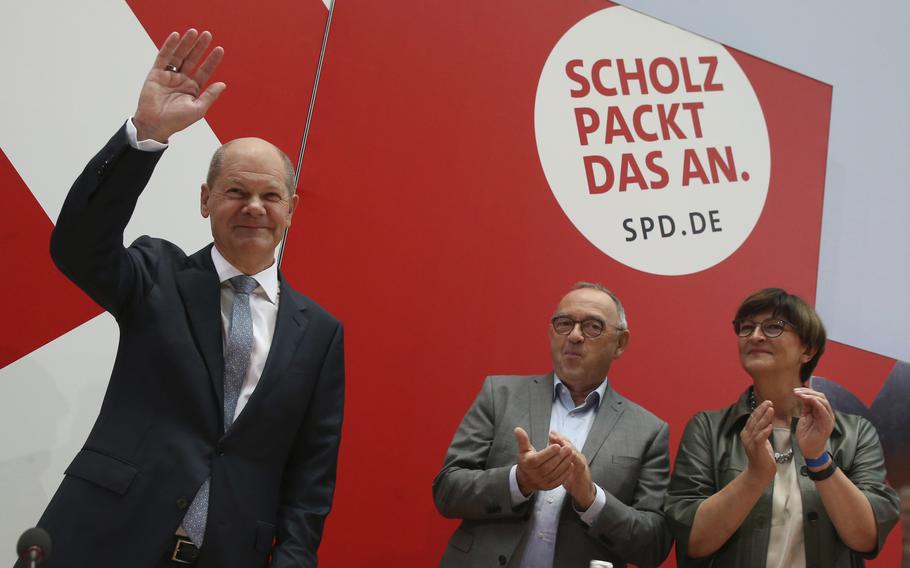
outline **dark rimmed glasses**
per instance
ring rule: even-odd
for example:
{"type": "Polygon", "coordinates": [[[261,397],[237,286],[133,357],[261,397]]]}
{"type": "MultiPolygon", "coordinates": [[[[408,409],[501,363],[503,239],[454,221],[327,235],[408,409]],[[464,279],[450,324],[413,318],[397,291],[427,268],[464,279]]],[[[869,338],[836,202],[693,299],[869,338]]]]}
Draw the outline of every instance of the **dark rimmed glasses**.
{"type": "Polygon", "coordinates": [[[779,319],[767,319],[761,322],[757,322],[750,320],[733,320],[733,325],[735,333],[742,338],[750,337],[755,332],[756,328],[760,328],[763,335],[767,338],[775,338],[780,336],[785,330],[788,325],[796,330],[793,324],[785,320],[779,319]]]}
{"type": "Polygon", "coordinates": [[[591,339],[599,337],[606,331],[607,327],[614,327],[619,330],[625,329],[622,327],[607,323],[602,320],[595,318],[591,318],[583,320],[575,320],[567,316],[556,316],[550,321],[555,332],[560,335],[570,335],[577,325],[580,325],[581,331],[584,337],[591,339]]]}

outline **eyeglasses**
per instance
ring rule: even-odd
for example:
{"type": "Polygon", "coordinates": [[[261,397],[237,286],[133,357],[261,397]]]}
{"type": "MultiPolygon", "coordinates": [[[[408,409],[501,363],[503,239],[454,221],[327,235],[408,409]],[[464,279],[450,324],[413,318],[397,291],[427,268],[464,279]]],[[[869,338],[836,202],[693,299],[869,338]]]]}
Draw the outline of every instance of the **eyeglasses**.
{"type": "Polygon", "coordinates": [[[619,330],[623,329],[622,327],[607,323],[599,319],[592,318],[579,321],[566,316],[556,316],[551,320],[552,326],[555,332],[560,335],[567,335],[571,334],[577,325],[580,325],[583,336],[590,339],[596,338],[602,335],[606,330],[607,326],[614,327],[619,330]]]}
{"type": "Polygon", "coordinates": [[[757,322],[749,320],[733,320],[733,325],[735,333],[742,338],[750,337],[759,326],[762,333],[766,338],[775,338],[780,336],[785,330],[787,325],[795,329],[793,324],[784,320],[776,319],[767,319],[761,322],[757,322]]]}

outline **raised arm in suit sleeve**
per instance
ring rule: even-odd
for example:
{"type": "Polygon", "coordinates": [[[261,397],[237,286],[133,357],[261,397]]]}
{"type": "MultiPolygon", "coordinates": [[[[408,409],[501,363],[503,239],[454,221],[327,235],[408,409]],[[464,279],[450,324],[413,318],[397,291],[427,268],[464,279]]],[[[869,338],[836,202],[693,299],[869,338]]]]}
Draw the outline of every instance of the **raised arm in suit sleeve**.
{"type": "Polygon", "coordinates": [[[342,427],[344,392],[344,361],[343,330],[340,323],[337,327],[324,356],[324,360],[312,398],[296,437],[295,446],[284,471],[277,529],[278,544],[274,551],[271,568],[317,567],[316,551],[321,541],[325,519],[330,511],[335,487],[338,453],[342,427]]]}
{"type": "Polygon", "coordinates": [[[442,470],[438,473],[433,483],[434,501],[439,512],[445,517],[465,519],[489,519],[522,516],[528,512],[530,500],[513,508],[509,482],[510,467],[517,462],[517,448],[510,425],[496,425],[497,402],[494,396],[493,377],[487,377],[479,394],[467,412],[457,430],[447,452],[442,470]],[[499,457],[491,459],[491,453],[494,443],[507,444],[511,451],[503,452],[511,457],[506,459],[498,452],[499,457]]]}
{"type": "Polygon", "coordinates": [[[663,509],[669,478],[669,427],[664,421],[655,425],[653,438],[643,453],[637,483],[631,504],[626,504],[606,490],[606,502],[596,521],[589,529],[589,535],[595,538],[612,553],[643,568],[657,566],[668,556],[673,540],[663,513],[663,509]]]}
{"type": "Polygon", "coordinates": [[[102,307],[118,317],[129,299],[143,293],[143,283],[150,280],[142,278],[142,260],[139,251],[128,252],[123,243],[124,230],[132,215],[139,197],[163,152],[142,152],[129,146],[123,126],[87,165],[68,193],[51,236],[51,256],[60,270],[102,307]]]}
{"type": "MultiPolygon", "coordinates": [[[[162,153],[143,151],[130,146],[124,125],[88,164],[71,189],[65,201],[51,238],[51,256],[62,272],[99,304],[118,318],[129,300],[143,295],[150,280],[142,278],[144,270],[156,270],[145,265],[141,246],[127,251],[123,245],[123,233],[134,211],[137,201],[162,153]]],[[[206,84],[222,59],[224,50],[217,46],[206,54],[212,38],[211,34],[190,29],[182,35],[173,31],[163,43],[141,89],[136,112],[130,121],[136,128],[139,141],[150,137],[163,143],[172,135],[201,119],[225,89],[224,82],[206,84]],[[178,53],[187,69],[180,73],[173,73],[166,67],[178,53]]]]}

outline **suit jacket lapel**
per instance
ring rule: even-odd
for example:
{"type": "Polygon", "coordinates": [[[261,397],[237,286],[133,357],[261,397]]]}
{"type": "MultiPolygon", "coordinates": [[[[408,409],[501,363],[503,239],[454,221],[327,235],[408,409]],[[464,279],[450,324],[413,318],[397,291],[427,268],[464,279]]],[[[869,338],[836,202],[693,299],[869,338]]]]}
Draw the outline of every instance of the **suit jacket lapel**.
{"type": "Polygon", "coordinates": [[[223,407],[223,351],[219,280],[211,259],[211,244],[190,257],[186,268],[176,274],[177,285],[184,304],[192,333],[199,351],[204,359],[219,407],[223,407]]]}
{"type": "Polygon", "coordinates": [[[531,444],[539,451],[547,446],[553,399],[553,374],[533,377],[529,382],[530,394],[529,423],[530,429],[529,433],[531,444]]]}
{"type": "Polygon", "coordinates": [[[608,385],[604,397],[582,450],[583,455],[587,458],[589,464],[591,463],[619,420],[624,411],[623,399],[608,385]]]}
{"type": "Polygon", "coordinates": [[[282,370],[286,368],[297,351],[297,347],[304,335],[308,322],[305,314],[306,306],[293,291],[287,286],[279,272],[279,306],[275,329],[266,362],[258,383],[248,402],[229,430],[230,432],[247,420],[245,416],[255,412],[261,401],[280,379],[282,375],[282,370]]]}

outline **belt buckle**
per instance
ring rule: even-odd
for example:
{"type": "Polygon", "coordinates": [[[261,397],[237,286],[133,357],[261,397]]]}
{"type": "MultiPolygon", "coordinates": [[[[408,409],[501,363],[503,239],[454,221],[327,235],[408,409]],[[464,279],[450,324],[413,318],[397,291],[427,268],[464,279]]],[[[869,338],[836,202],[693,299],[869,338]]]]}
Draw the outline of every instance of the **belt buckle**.
{"type": "Polygon", "coordinates": [[[195,557],[191,560],[186,560],[180,557],[183,545],[187,545],[194,546],[191,540],[180,537],[177,537],[175,546],[173,552],[171,556],[171,561],[178,563],[183,564],[191,565],[195,563],[195,557]]]}

